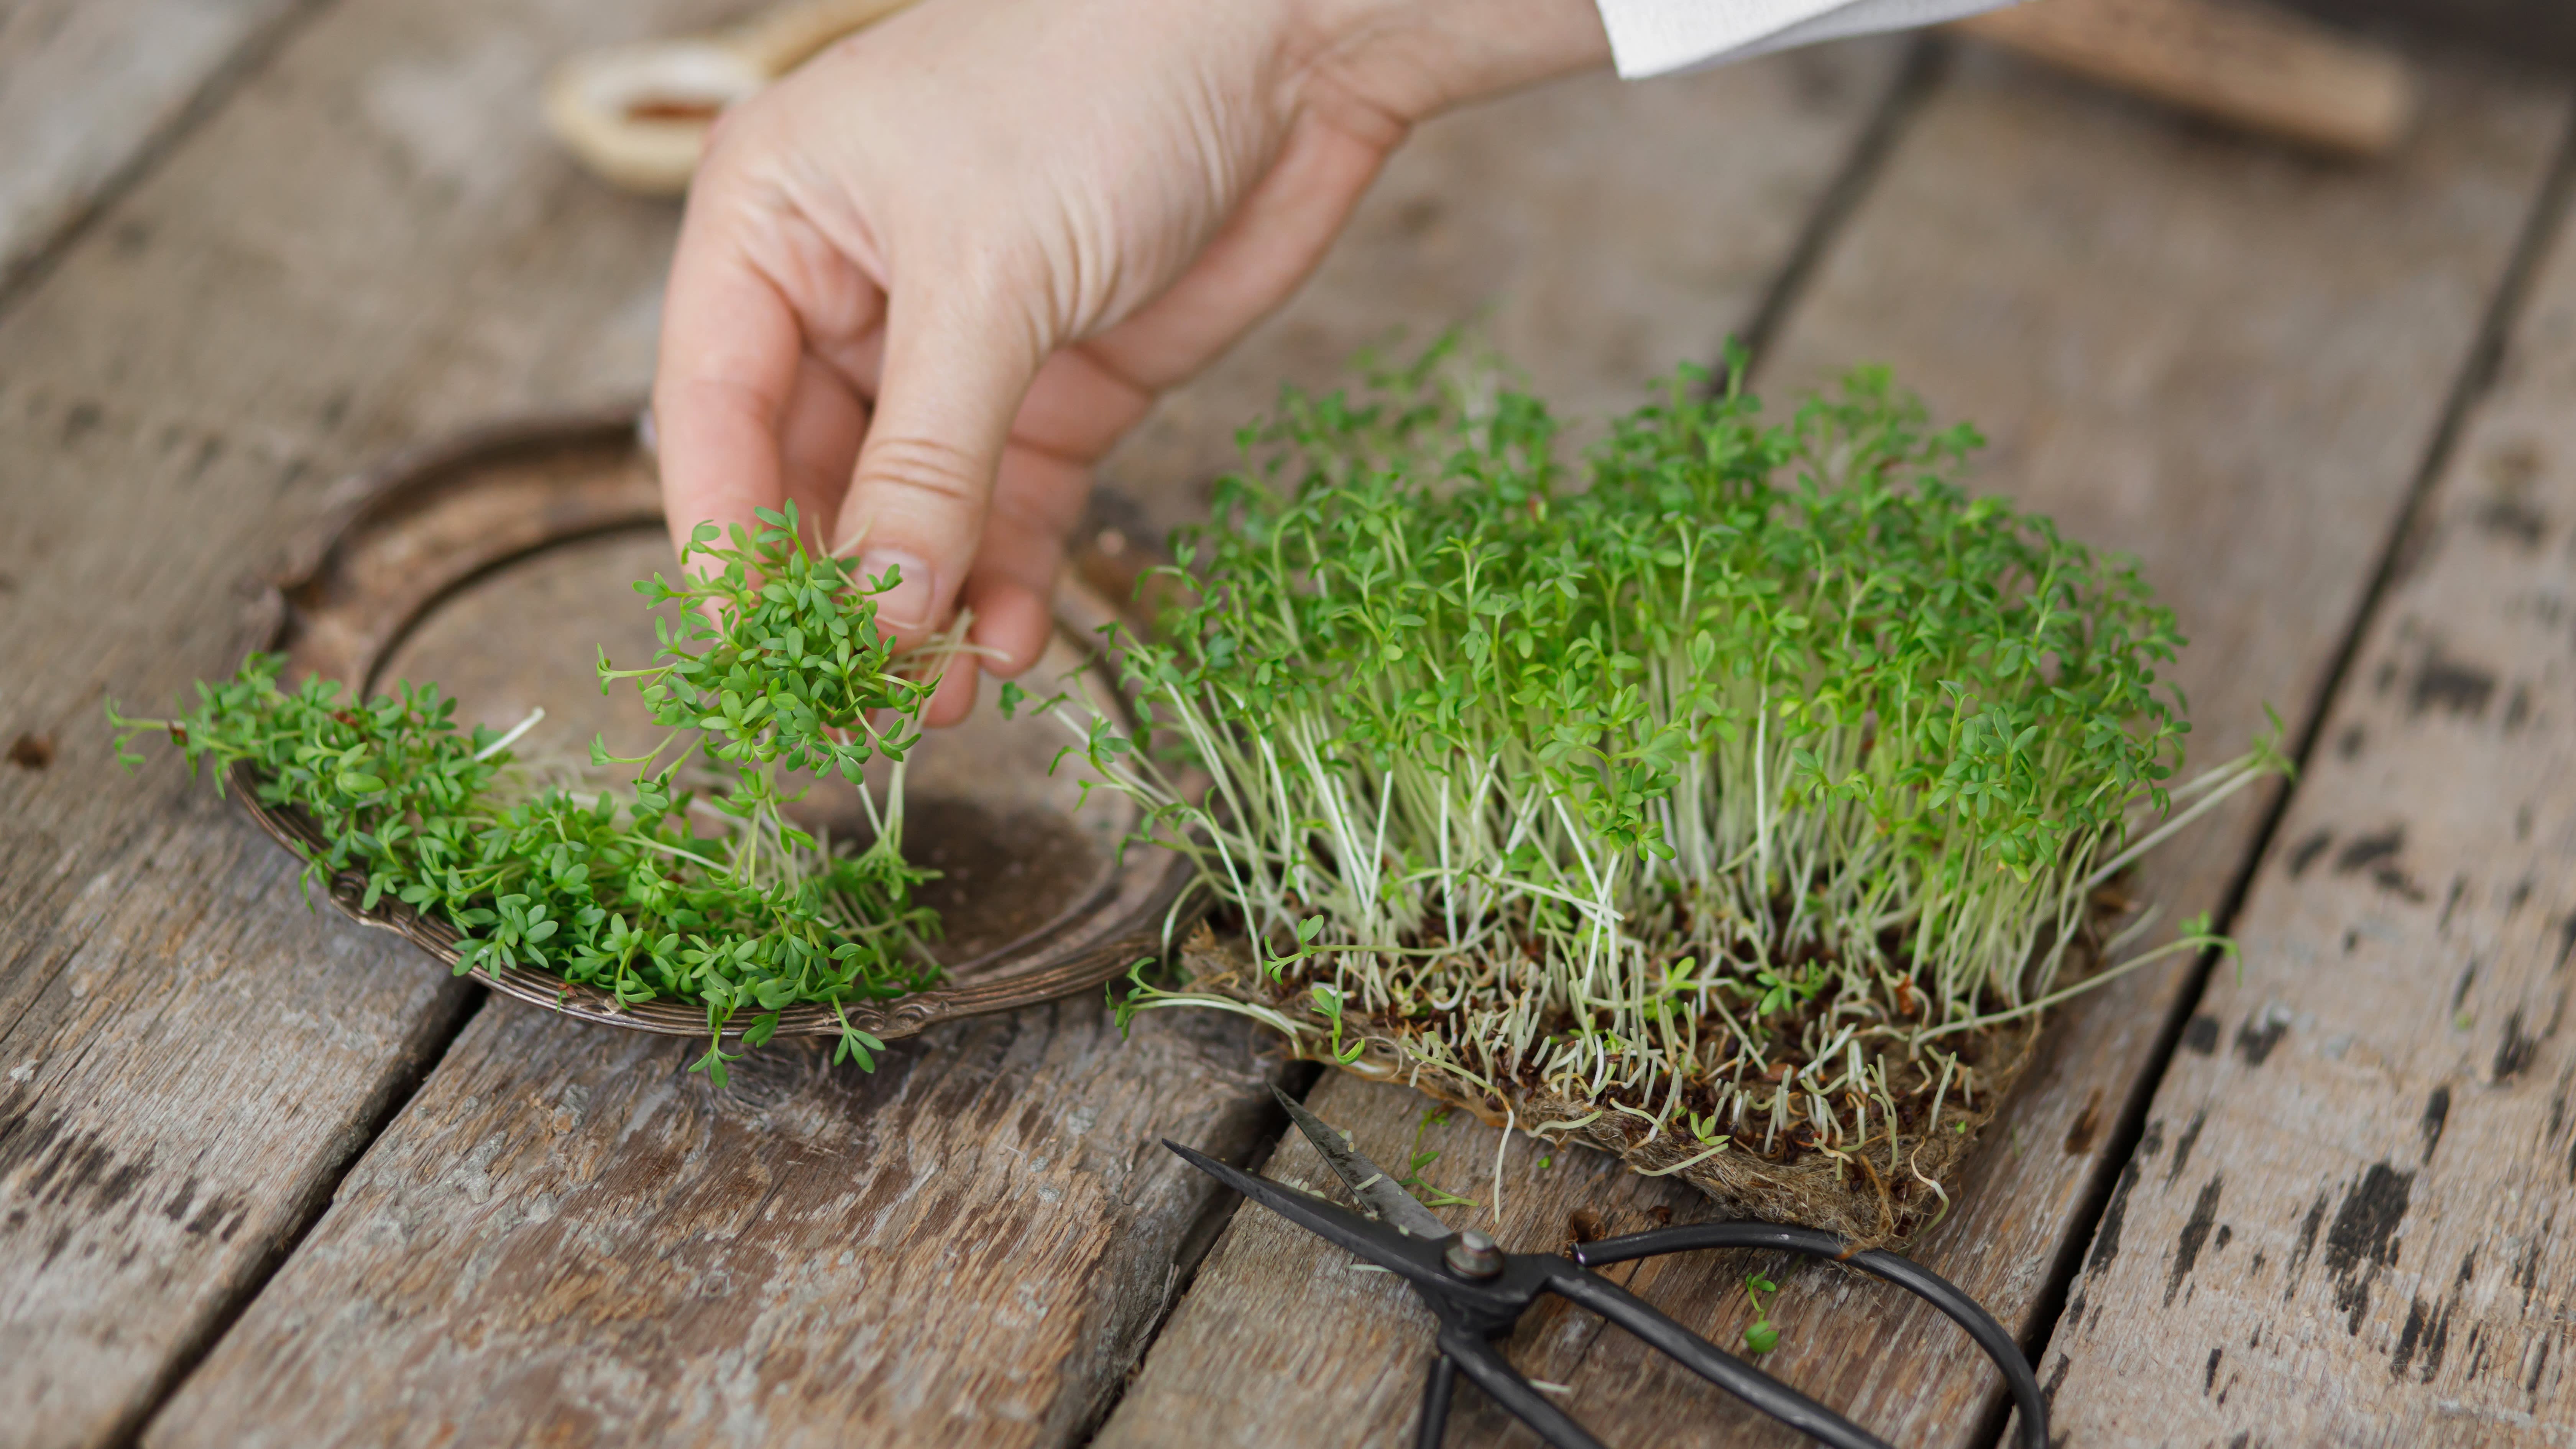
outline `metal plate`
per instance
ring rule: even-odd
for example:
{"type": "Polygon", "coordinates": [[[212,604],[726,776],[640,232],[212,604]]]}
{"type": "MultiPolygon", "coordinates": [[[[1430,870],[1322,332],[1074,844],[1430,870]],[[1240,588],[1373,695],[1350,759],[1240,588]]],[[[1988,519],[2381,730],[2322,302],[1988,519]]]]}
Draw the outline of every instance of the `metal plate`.
{"type": "MultiPolygon", "coordinates": [[[[631,690],[598,691],[592,666],[601,645],[623,666],[652,656],[652,615],[628,585],[672,566],[651,459],[639,443],[631,409],[495,426],[398,460],[350,484],[339,508],[296,552],[268,595],[262,646],[289,655],[289,680],[313,671],[373,693],[400,679],[436,683],[458,699],[459,722],[510,726],[541,705],[548,718],[515,748],[520,755],[585,760],[594,734],[625,753],[654,730],[631,690]]],[[[906,856],[943,873],[921,893],[943,916],[942,986],[893,1001],[847,1005],[851,1023],[883,1039],[912,1034],[943,1020],[1009,1009],[1097,987],[1166,942],[1193,915],[1187,862],[1162,850],[1115,848],[1138,822],[1125,798],[1098,790],[1084,803],[1072,772],[1048,769],[1068,735],[1049,719],[1002,720],[988,689],[968,722],[930,735],[910,755],[904,838],[906,856]]],[[[1124,724],[1133,717],[1098,649],[1100,628],[1120,615],[1075,567],[1056,600],[1057,634],[1028,682],[1034,693],[1075,686],[1124,724]]],[[[668,1001],[621,1008],[607,993],[532,970],[475,970],[474,977],[515,998],[602,1024],[665,1034],[703,1035],[703,1011],[668,1001]]],[[[333,902],[359,922],[400,933],[452,966],[458,954],[454,928],[393,902],[361,911],[364,880],[349,872],[329,885],[333,902]]],[[[847,837],[864,829],[855,793],[832,781],[797,806],[800,821],[847,837]]],[[[232,792],[271,834],[300,853],[320,843],[301,812],[264,808],[246,788],[232,792]]],[[[807,1004],[783,1010],[777,1036],[831,1036],[840,1029],[829,1007],[807,1004]]]]}

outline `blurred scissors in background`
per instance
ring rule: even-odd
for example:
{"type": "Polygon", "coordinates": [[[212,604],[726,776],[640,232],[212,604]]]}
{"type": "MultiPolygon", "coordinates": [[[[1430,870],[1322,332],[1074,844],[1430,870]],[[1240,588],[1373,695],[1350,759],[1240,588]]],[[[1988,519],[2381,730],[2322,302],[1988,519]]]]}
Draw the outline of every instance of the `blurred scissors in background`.
{"type": "Polygon", "coordinates": [[[1905,1258],[1877,1249],[1853,1253],[1834,1235],[1810,1229],[1743,1221],[1683,1225],[1578,1245],[1570,1256],[1504,1253],[1481,1231],[1454,1232],[1328,1125],[1274,1087],[1279,1103],[1370,1215],[1235,1169],[1166,1139],[1170,1151],[1261,1205],[1409,1282],[1438,1323],[1437,1352],[1425,1387],[1416,1449],[1440,1449],[1457,1376],[1463,1374],[1556,1449],[1602,1449],[1601,1443],[1512,1368],[1495,1345],[1544,1293],[1591,1310],[1763,1413],[1838,1449],[1890,1449],[1884,1441],[1693,1333],[1591,1267],[1699,1248],[1746,1247],[1838,1260],[1911,1291],[1961,1325],[2003,1372],[2018,1410],[2018,1439],[2023,1449],[2047,1449],[2047,1412],[2030,1366],[2011,1337],[1963,1291],[1905,1258]]]}

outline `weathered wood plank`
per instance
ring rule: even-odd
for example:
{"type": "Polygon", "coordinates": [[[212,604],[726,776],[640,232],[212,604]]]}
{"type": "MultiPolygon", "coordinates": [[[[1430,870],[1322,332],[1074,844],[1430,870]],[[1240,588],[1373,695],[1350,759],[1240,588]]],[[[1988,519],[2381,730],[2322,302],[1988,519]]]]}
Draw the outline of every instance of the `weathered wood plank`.
{"type": "Polygon", "coordinates": [[[1166,1135],[1239,1157],[1268,1126],[1264,1086],[1284,1064],[1233,1022],[1143,1021],[1123,1044],[1095,999],[953,1025],[897,1044],[872,1078],[798,1043],[746,1058],[722,1095],[684,1070],[702,1046],[587,1029],[510,1002],[481,1012],[403,1116],[349,1177],[320,1226],[148,1432],[152,1446],[477,1443],[1017,1444],[1069,1442],[1117,1381],[1161,1315],[1187,1235],[1215,1194],[1158,1143],[1166,1135]]]}
{"type": "Polygon", "coordinates": [[[2501,374],[2433,494],[2400,576],[2381,601],[2238,926],[2244,970],[2215,977],[2152,1104],[2145,1141],[2125,1173],[2047,1357],[2059,1422],[2076,1442],[2562,1444],[2576,1415],[2568,1369],[2576,1252],[2568,1233],[2576,1053],[2563,1037],[2576,916],[2576,450],[2576,239],[2563,236],[2501,374]]]}
{"type": "Polygon", "coordinates": [[[235,583],[314,513],[336,472],[385,448],[492,412],[632,392],[646,378],[670,216],[583,183],[541,137],[529,97],[546,57],[637,25],[703,23],[719,4],[487,3],[348,5],[305,28],[0,320],[0,469],[9,526],[0,537],[0,738],[50,741],[47,767],[0,766],[0,1398],[12,1407],[0,1441],[57,1445],[119,1438],[255,1283],[452,1029],[469,993],[393,943],[299,908],[282,857],[163,758],[132,778],[112,767],[98,706],[103,692],[156,708],[197,676],[225,673],[241,644],[235,583]]]}
{"type": "MultiPolygon", "coordinates": [[[[2181,670],[2202,726],[2194,756],[2211,763],[2242,747],[2268,699],[2295,717],[2311,705],[2472,344],[2568,111],[2561,91],[2455,68],[2434,74],[2428,130],[2386,169],[2325,167],[2221,138],[2006,63],[1971,60],[1930,100],[1787,325],[1765,383],[1775,393],[1815,384],[1855,359],[1888,360],[1946,416],[1976,418],[1996,440],[1979,481],[2057,515],[2074,534],[2136,551],[2196,641],[2181,670]]],[[[1414,1416],[1423,1317],[1372,1275],[1342,1289],[1343,1258],[1261,1213],[1237,1215],[1104,1435],[1111,1444],[1264,1443],[1280,1424],[1329,1424],[1337,1442],[1403,1443],[1414,1416]],[[1394,1318],[1397,1363],[1375,1359],[1376,1313],[1394,1318]]],[[[2024,1333],[2105,1172],[2104,1151],[2189,971],[2142,972],[2071,1008],[1967,1170],[1959,1210],[1910,1249],[2024,1333]]],[[[1999,1381],[1966,1339],[1927,1310],[1829,1268],[1763,1264],[1782,1285],[1774,1371],[1898,1443],[1968,1444],[1989,1432],[1999,1381]]],[[[1572,1409],[1610,1443],[1769,1443],[1784,1437],[1623,1336],[1552,1318],[1528,1326],[1513,1350],[1532,1375],[1569,1384],[1572,1409]]],[[[1617,1233],[1710,1207],[1684,1190],[1566,1165],[1528,1176],[1535,1154],[1511,1147],[1504,1242],[1523,1251],[1558,1245],[1578,1208],[1617,1233]]],[[[2220,904],[2258,823],[2251,800],[2181,837],[2146,870],[2140,887],[2176,915],[2220,904]]],[[[1739,1255],[1643,1264],[1636,1289],[1720,1342],[1746,1326],[1739,1255]]],[[[1317,1111],[1394,1157],[1420,1110],[1406,1094],[1331,1078],[1317,1090],[1317,1111]]],[[[1465,1123],[1446,1129],[1444,1163],[1492,1163],[1497,1133],[1465,1123]]],[[[1477,1443],[1505,1431],[1489,1404],[1468,1394],[1454,1436],[1477,1443]]],[[[1441,1185],[1486,1197],[1487,1165],[1441,1185]]]]}
{"type": "MultiPolygon", "coordinates": [[[[1122,1046],[1093,1001],[902,1042],[877,1080],[792,1064],[745,1109],[678,1078],[694,1048],[623,1043],[500,1008],[485,1011],[366,1158],[311,1237],[150,1431],[153,1444],[495,1440],[1065,1444],[1097,1418],[1161,1317],[1188,1232],[1213,1199],[1213,1186],[1161,1150],[1163,1135],[1236,1155],[1250,1150],[1281,1064],[1247,1025],[1147,1017],[1122,1046]]],[[[1598,109],[1586,121],[1546,92],[1430,127],[1369,204],[1354,245],[1242,360],[1204,386],[1267,397],[1284,367],[1279,337],[1297,338],[1319,381],[1400,315],[1434,331],[1521,277],[1582,293],[1581,250],[1546,188],[1502,184],[1515,156],[1549,153],[1567,186],[1624,167],[1630,187],[1583,193],[1661,216],[1660,190],[1723,128],[1744,139],[1744,161],[1708,184],[1690,217],[1708,232],[1730,213],[1777,201],[1776,213],[1679,278],[1624,277],[1562,323],[1549,354],[1622,356],[1632,334],[1694,354],[1754,306],[1844,146],[1868,114],[1895,52],[1882,47],[1763,68],[1698,88],[1695,104],[1600,84],[1575,89],[1598,109]],[[1424,246],[1452,258],[1432,307],[1401,303],[1424,246]],[[1686,298],[1703,327],[1684,344],[1652,331],[1686,298]]],[[[1195,483],[1255,401],[1209,404],[1196,388],[1167,408],[1118,476],[1195,483]]],[[[1167,520],[1192,508],[1184,486],[1148,498],[1167,520]]],[[[1657,366],[1643,353],[1620,362],[1640,382],[1657,366]]]]}
{"type": "Polygon", "coordinates": [[[90,206],[98,192],[148,147],[167,136],[207,85],[305,6],[298,0],[28,0],[0,10],[0,158],[0,283],[90,206]]]}

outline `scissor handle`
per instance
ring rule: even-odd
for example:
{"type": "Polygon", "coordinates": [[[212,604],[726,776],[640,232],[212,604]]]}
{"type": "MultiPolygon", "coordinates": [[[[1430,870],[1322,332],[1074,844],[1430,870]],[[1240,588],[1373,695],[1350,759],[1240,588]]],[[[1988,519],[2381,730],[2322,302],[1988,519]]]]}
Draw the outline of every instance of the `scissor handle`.
{"type": "MultiPolygon", "coordinates": [[[[1830,1410],[1704,1340],[1609,1280],[1564,1260],[1515,1257],[1515,1264],[1543,1264],[1535,1286],[1594,1312],[1761,1412],[1836,1449],[1891,1449],[1886,1443],[1830,1410]]],[[[1441,1449],[1455,1378],[1461,1372],[1555,1449],[1605,1449],[1601,1442],[1530,1384],[1472,1324],[1444,1316],[1436,1357],[1426,1382],[1416,1439],[1417,1449],[1441,1449]]]]}
{"type": "Polygon", "coordinates": [[[1599,1441],[1512,1368],[1492,1343],[1467,1328],[1444,1324],[1437,1341],[1439,1354],[1426,1387],[1423,1421],[1416,1435],[1419,1449],[1438,1449],[1445,1426],[1453,1366],[1555,1449],[1607,1449],[1599,1441]]]}
{"type": "Polygon", "coordinates": [[[1571,1264],[1549,1278],[1550,1291],[1605,1318],[1757,1410],[1836,1449],[1893,1449],[1890,1445],[1840,1415],[1705,1340],[1607,1278],[1571,1264]]]}
{"type": "Polygon", "coordinates": [[[1453,1396],[1457,1369],[1456,1363],[1444,1352],[1435,1350],[1426,1382],[1417,1426],[1416,1449],[1442,1449],[1448,1415],[1453,1396]]]}
{"type": "Polygon", "coordinates": [[[2048,1408],[2029,1362],[2012,1336],[1965,1291],[1910,1259],[1878,1248],[1855,1253],[1837,1236],[1820,1230],[1749,1221],[1723,1221],[1676,1226],[1576,1245],[1572,1256],[1579,1265],[1597,1266],[1695,1249],[1742,1248],[1790,1252],[1842,1262],[1901,1287],[1935,1307],[1965,1330],[2001,1371],[2018,1411],[2018,1436],[2022,1449],[2048,1449],[2048,1408]]]}

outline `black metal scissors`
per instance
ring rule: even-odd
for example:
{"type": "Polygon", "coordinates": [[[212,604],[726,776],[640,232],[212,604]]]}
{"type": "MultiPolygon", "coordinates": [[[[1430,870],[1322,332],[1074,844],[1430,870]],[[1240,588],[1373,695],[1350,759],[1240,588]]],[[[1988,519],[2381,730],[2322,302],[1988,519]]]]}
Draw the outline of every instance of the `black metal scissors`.
{"type": "Polygon", "coordinates": [[[2024,1449],[2046,1449],[2048,1415],[2034,1375],[2016,1343],[1991,1316],[1954,1285],[1904,1258],[1877,1249],[1854,1253],[1831,1233],[1765,1223],[1719,1222],[1672,1227],[1578,1245],[1569,1257],[1506,1253],[1473,1228],[1455,1233],[1329,1126],[1274,1088],[1291,1118],[1370,1216],[1227,1166],[1174,1142],[1164,1144],[1193,1165],[1267,1208],[1411,1283],[1439,1324],[1437,1353],[1426,1384],[1416,1441],[1418,1449],[1440,1449],[1457,1374],[1462,1373],[1556,1449],[1604,1449],[1597,1440],[1510,1366],[1492,1341],[1507,1335],[1540,1295],[1550,1293],[1594,1311],[1749,1405],[1837,1449],[1890,1449],[1882,1440],[1684,1328],[1590,1267],[1691,1249],[1743,1246],[1838,1260],[1916,1293],[1963,1327],[2003,1372],[2019,1412],[2019,1439],[2024,1449]]]}

